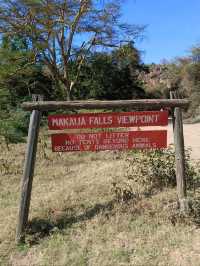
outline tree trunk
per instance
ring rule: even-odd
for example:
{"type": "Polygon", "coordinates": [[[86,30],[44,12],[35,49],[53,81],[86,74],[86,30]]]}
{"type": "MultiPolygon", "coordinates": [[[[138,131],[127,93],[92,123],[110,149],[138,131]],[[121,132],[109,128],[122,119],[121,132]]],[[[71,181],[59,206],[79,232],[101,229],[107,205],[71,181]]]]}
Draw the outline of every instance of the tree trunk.
{"type": "Polygon", "coordinates": [[[70,82],[67,77],[67,73],[63,75],[66,77],[64,77],[64,81],[63,81],[65,96],[67,101],[70,101],[71,100],[70,87],[70,82]]]}
{"type": "Polygon", "coordinates": [[[71,96],[69,87],[66,87],[65,85],[65,90],[66,100],[69,101],[71,100],[71,96]]]}

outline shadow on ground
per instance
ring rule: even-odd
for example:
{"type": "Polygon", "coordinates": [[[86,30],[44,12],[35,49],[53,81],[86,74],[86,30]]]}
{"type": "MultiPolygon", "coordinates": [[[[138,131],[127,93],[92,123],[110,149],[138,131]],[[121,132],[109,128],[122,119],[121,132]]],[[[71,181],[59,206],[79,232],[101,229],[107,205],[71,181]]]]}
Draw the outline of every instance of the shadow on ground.
{"type": "Polygon", "coordinates": [[[69,214],[72,212],[72,208],[61,211],[55,211],[51,210],[51,214],[49,219],[45,219],[35,218],[30,221],[27,228],[27,242],[32,245],[37,244],[38,244],[40,240],[50,235],[63,230],[69,228],[74,224],[86,221],[91,219],[101,213],[108,219],[112,213],[114,206],[116,202],[115,199],[104,204],[96,204],[92,207],[87,209],[82,213],[77,215],[75,214],[69,214]]]}
{"type": "MultiPolygon", "coordinates": [[[[112,200],[103,204],[98,204],[98,203],[91,207],[83,210],[84,206],[76,206],[76,208],[71,207],[64,210],[50,210],[49,218],[45,219],[35,218],[30,221],[27,228],[26,242],[30,245],[34,245],[39,243],[43,239],[48,236],[56,233],[61,232],[73,226],[74,224],[84,222],[90,220],[101,213],[104,218],[108,219],[112,216],[118,211],[122,213],[127,211],[132,213],[135,215],[141,215],[145,211],[146,215],[152,216],[153,211],[151,205],[148,213],[148,204],[146,207],[145,202],[140,206],[141,199],[137,201],[133,200],[129,200],[122,203],[126,204],[119,204],[120,201],[112,200]]],[[[183,216],[180,212],[178,206],[174,209],[169,204],[167,211],[163,211],[163,215],[168,221],[174,225],[181,223],[192,224],[200,228],[200,197],[195,199],[190,202],[190,212],[187,216],[183,216]]]]}

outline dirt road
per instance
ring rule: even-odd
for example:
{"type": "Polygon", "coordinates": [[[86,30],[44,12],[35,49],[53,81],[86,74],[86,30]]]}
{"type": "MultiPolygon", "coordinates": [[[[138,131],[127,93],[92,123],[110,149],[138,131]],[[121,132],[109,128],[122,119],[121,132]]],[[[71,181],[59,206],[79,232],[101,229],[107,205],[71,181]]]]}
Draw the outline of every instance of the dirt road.
{"type": "MultiPolygon", "coordinates": [[[[195,123],[197,124],[184,124],[184,133],[185,147],[187,148],[191,148],[192,150],[191,155],[191,159],[196,160],[200,160],[200,123],[195,123]]],[[[163,129],[167,129],[168,131],[168,145],[174,143],[173,136],[173,130],[171,122],[168,126],[169,127],[148,127],[148,130],[163,129]]],[[[142,130],[147,130],[147,128],[142,128],[142,130]]]]}
{"type": "MultiPolygon", "coordinates": [[[[195,123],[197,124],[184,124],[184,134],[185,146],[192,149],[191,158],[195,160],[200,160],[200,123],[195,123]]],[[[168,127],[168,144],[173,143],[173,132],[171,123],[168,127]]]]}

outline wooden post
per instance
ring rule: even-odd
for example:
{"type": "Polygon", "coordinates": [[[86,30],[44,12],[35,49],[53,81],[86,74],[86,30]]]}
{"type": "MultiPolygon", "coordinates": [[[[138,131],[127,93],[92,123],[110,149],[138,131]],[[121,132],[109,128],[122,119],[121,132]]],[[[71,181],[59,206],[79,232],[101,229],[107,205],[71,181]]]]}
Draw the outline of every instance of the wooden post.
{"type": "MultiPolygon", "coordinates": [[[[33,178],[37,147],[39,128],[41,116],[41,112],[37,110],[33,110],[30,119],[29,127],[27,144],[27,148],[25,158],[24,168],[21,189],[21,194],[19,212],[17,228],[16,235],[16,241],[18,244],[24,242],[25,240],[25,230],[27,225],[28,219],[31,196],[33,178]]],[[[34,95],[33,97],[33,101],[42,100],[41,96],[34,95]]]]}
{"type": "MultiPolygon", "coordinates": [[[[186,182],[185,161],[184,139],[183,128],[182,111],[180,107],[175,107],[174,112],[174,140],[175,148],[176,166],[176,170],[177,190],[178,198],[180,209],[182,212],[187,213],[188,211],[188,204],[187,197],[186,182]]],[[[176,97],[176,91],[173,96],[176,97]]]]}
{"type": "MultiPolygon", "coordinates": [[[[173,131],[174,133],[175,121],[174,112],[174,108],[171,108],[172,114],[171,112],[172,120],[173,131]]],[[[174,96],[174,92],[172,91],[170,91],[170,99],[174,99],[175,97],[174,96]]]]}

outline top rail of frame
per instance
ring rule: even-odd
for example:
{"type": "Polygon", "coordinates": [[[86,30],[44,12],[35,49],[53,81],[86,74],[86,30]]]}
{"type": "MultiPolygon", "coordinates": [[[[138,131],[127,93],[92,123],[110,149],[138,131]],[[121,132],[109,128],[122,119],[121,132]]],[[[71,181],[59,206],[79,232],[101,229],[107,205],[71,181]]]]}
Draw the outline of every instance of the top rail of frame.
{"type": "Polygon", "coordinates": [[[42,111],[69,110],[74,109],[78,110],[83,109],[108,109],[119,108],[138,109],[147,110],[148,108],[157,110],[163,108],[176,108],[174,107],[187,108],[191,102],[187,99],[141,99],[139,100],[125,100],[103,101],[49,101],[27,102],[22,103],[22,108],[27,111],[38,110],[42,111]]]}

